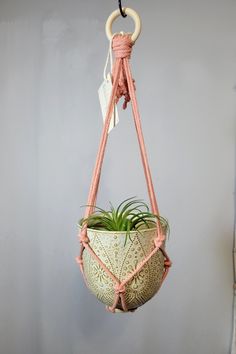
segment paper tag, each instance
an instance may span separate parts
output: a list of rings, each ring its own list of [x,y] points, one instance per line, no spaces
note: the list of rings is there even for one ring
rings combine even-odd
[[[109,72],[108,74],[99,88],[98,91],[99,98],[102,112],[103,120],[105,122],[106,115],[112,90],[112,84],[111,75]],[[117,108],[115,104],[114,106],[114,110],[112,115],[110,124],[108,133],[109,132],[117,125],[119,121]]]
[[[107,56],[104,69],[103,76],[104,80],[100,87],[99,87],[98,92],[102,113],[104,123],[105,121],[106,115],[108,108],[109,103],[112,90],[112,81],[110,72],[112,72],[113,63],[112,52],[112,40],[111,38],[109,45],[108,53]],[[108,132],[109,132],[117,125],[119,121],[117,108],[115,104],[114,105],[114,111],[112,115],[110,124]],[[108,65],[109,60],[110,59],[110,71],[107,75],[106,73]],[[115,32],[112,37],[112,39],[115,34]]]

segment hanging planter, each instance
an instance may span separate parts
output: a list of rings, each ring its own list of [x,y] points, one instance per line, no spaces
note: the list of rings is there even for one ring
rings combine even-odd
[[[151,213],[147,205],[140,200],[129,198],[120,204],[116,209],[111,205],[110,210],[106,211],[95,206],[96,211],[86,219],[82,219],[79,224],[80,229],[87,223],[87,234],[90,240],[90,246],[99,258],[121,283],[125,281],[136,269],[138,264],[145,260],[146,255],[151,253],[155,248],[155,240],[157,231],[156,220],[159,219],[164,234],[168,233],[169,227],[167,220]],[[154,296],[158,290],[163,280],[165,257],[164,251],[159,249],[137,273],[126,283],[125,300],[127,310],[132,311],[146,302]],[[83,256],[84,272],[88,286],[98,299],[111,308],[114,302],[114,285],[113,281],[87,250],[84,250]],[[116,306],[116,311],[121,311],[123,308],[120,298]],[[122,289],[122,284],[118,289]]]
[[[161,286],[168,272],[171,263],[164,249],[166,234],[168,230],[168,223],[159,213],[146,152],[135,92],[134,81],[132,77],[129,62],[132,48],[141,31],[141,23],[138,15],[133,9],[123,8],[123,13],[131,16],[135,22],[135,30],[133,34],[126,34],[122,33],[113,35],[111,31],[112,22],[121,14],[119,10],[114,11],[107,20],[106,29],[107,36],[110,40],[115,57],[115,62],[112,72],[112,88],[106,113],[105,121],[91,184],[84,218],[79,223],[79,237],[81,245],[80,255],[77,260],[87,285],[100,301],[107,305],[107,309],[112,312],[125,311],[133,311],[153,297]],[[151,212],[147,205],[141,201],[130,198],[121,203],[116,209],[112,205],[110,210],[106,211],[95,206],[106,144],[115,105],[123,95],[125,99],[123,106],[124,110],[130,100],[131,101],[134,119],[148,191],[151,207]]]

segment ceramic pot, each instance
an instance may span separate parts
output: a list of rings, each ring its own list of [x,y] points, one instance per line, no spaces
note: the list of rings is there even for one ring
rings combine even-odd
[[[115,231],[105,231],[90,229],[88,227],[87,231],[90,242],[90,246],[111,272],[122,282],[136,268],[137,264],[145,258],[154,248],[154,241],[156,233],[156,228],[151,228],[138,231],[131,231],[130,236],[125,244],[126,232]],[[137,308],[152,298],[156,293],[161,285],[164,269],[164,256],[159,249],[145,265],[126,285],[126,303],[129,310]],[[84,270],[87,281],[87,285],[94,294],[100,301],[109,306],[113,305],[115,296],[114,287],[114,283],[102,268],[85,248],[83,255]],[[119,302],[116,309],[122,308]]]

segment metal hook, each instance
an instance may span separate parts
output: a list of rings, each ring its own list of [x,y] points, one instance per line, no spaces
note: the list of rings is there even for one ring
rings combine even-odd
[[[118,0],[120,13],[122,16],[123,17],[127,17],[127,13],[126,15],[122,8],[121,1],[122,0]]]

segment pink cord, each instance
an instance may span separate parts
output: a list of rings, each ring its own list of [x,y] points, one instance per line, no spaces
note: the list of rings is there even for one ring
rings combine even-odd
[[[115,103],[123,96],[125,100],[123,106],[124,110],[127,106],[127,102],[131,101],[134,120],[138,138],[143,166],[152,210],[153,213],[159,216],[159,212],[151,175],[142,131],[141,122],[135,91],[134,82],[129,65],[129,61],[131,54],[133,44],[130,35],[126,34],[124,35],[118,34],[113,37],[112,46],[115,56],[115,63],[113,69],[113,83],[112,90],[101,138],[96,161],[88,197],[87,205],[85,213],[85,219],[93,213],[97,195],[101,172],[108,135],[109,127]],[[95,253],[89,244],[89,239],[87,233],[87,224],[85,224],[80,232],[79,237],[81,244],[80,256],[76,258],[85,279],[83,264],[83,252],[85,248],[109,276],[114,283],[115,298],[112,306],[106,308],[114,313],[120,298],[123,310],[128,311],[125,299],[125,286],[142,268],[159,249],[165,258],[164,265],[164,270],[161,285],[168,273],[171,262],[168,256],[162,248],[165,237],[162,231],[160,220],[157,218],[157,234],[154,241],[155,247],[137,266],[135,270],[129,274],[127,278],[121,282],[106,266]]]

